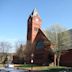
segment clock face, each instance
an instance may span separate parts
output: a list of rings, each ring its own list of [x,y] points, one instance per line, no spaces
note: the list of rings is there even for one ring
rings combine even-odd
[[[40,20],[37,18],[34,20],[38,22]]]

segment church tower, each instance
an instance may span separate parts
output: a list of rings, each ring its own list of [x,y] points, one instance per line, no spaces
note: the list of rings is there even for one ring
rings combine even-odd
[[[41,22],[42,22],[40,17],[36,8],[32,11],[32,12],[28,19],[28,24],[27,28],[28,26],[27,31],[27,41],[31,42],[32,44],[34,40],[38,32],[38,31],[41,27]]]

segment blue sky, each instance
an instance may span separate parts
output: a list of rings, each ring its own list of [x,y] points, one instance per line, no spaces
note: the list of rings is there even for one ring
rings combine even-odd
[[[72,28],[72,0],[0,0],[0,41],[9,41],[13,43],[14,43],[19,40],[22,41],[24,41],[24,43],[26,42],[27,30],[27,20],[29,16],[34,8],[38,8],[37,9],[42,20],[42,28],[43,30],[48,27],[52,24],[53,24],[57,23],[62,25],[69,29]]]

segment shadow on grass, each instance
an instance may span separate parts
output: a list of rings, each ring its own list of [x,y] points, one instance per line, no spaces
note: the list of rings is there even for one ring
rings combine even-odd
[[[37,71],[40,72],[72,72],[72,69],[68,69],[62,68],[63,69],[58,68],[57,69],[53,69],[45,70]]]
[[[31,72],[72,72],[72,69],[71,68],[65,69],[67,68],[63,68],[59,69],[61,68],[55,68],[57,69],[52,69],[46,70],[42,70],[30,71]]]

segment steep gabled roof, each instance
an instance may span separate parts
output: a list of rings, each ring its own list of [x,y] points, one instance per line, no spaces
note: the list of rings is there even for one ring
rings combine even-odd
[[[31,15],[32,17],[35,16],[39,16],[37,9],[36,8],[32,11]]]
[[[45,35],[41,29],[39,29],[35,39],[34,42],[36,42],[36,41],[41,39],[46,40],[47,44],[51,45],[49,44],[51,44],[50,40],[48,40],[48,39]]]

